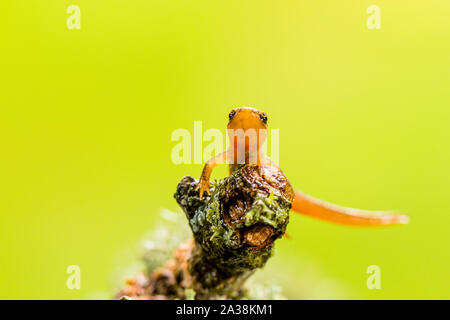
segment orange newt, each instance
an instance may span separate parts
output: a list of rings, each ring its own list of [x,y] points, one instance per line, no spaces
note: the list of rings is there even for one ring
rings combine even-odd
[[[240,164],[246,164],[267,165],[279,168],[270,158],[265,155],[262,147],[267,135],[267,115],[262,111],[248,107],[234,108],[229,115],[229,121],[227,126],[230,144],[228,149],[207,161],[203,169],[197,189],[199,189],[201,199],[205,191],[210,195],[209,180],[213,168],[228,161],[231,174]],[[405,224],[409,222],[409,217],[405,215],[397,215],[393,212],[385,211],[372,211],[362,210],[344,207],[333,204],[314,198],[299,191],[295,191],[295,196],[292,205],[292,210],[298,213],[339,224],[359,226],[380,226],[400,224]]]

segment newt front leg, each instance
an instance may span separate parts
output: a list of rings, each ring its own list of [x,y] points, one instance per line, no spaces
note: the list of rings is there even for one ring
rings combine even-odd
[[[212,172],[215,167],[226,162],[227,160],[227,151],[221,153],[210,159],[206,162],[201,175],[199,183],[196,190],[200,190],[200,199],[202,199],[203,193],[206,191],[209,196],[210,192],[210,184],[209,180]]]

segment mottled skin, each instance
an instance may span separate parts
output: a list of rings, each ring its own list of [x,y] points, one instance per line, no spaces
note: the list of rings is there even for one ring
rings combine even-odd
[[[227,126],[230,143],[230,147],[225,151],[219,154],[207,161],[203,169],[198,187],[201,199],[205,191],[210,195],[210,185],[209,181],[213,168],[228,161],[230,165],[230,174],[242,164],[248,164],[275,168],[279,170],[278,166],[274,163],[264,154],[262,146],[267,136],[267,115],[262,111],[248,107],[234,108],[229,115],[229,121]],[[343,207],[314,198],[299,191],[295,191],[295,197],[291,207],[293,211],[331,222],[347,225],[362,226],[379,226],[399,224],[405,224],[409,222],[409,217],[404,215],[396,215],[392,212],[382,211],[369,211]]]

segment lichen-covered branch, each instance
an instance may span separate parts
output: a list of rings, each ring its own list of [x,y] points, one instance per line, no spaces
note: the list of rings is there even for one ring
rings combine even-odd
[[[245,294],[244,282],[258,268],[263,267],[272,254],[274,241],[284,235],[289,219],[289,212],[294,194],[289,182],[279,168],[270,166],[242,165],[228,177],[213,184],[211,188],[211,194],[200,199],[197,187],[198,181],[189,176],[184,177],[179,183],[175,194],[175,198],[185,214],[193,234],[193,240],[181,246],[174,254],[174,258],[163,267],[144,277],[141,284],[138,280],[128,282],[127,287],[119,294],[139,298],[149,299],[162,298],[187,298],[187,292],[193,292],[196,299],[239,299]]]

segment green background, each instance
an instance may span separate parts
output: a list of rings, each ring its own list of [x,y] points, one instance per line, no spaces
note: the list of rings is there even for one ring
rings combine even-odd
[[[410,1],[403,0],[341,1],[258,1],[76,0],[3,0],[0,5],[0,78],[0,298],[74,299],[111,296],[135,258],[133,251],[142,237],[158,223],[160,208],[179,210],[172,195],[180,178],[187,174],[199,176],[202,165],[174,165],[169,156],[175,143],[169,138],[178,127],[193,130],[193,121],[202,119],[204,130],[211,128],[225,129],[228,111],[235,106],[253,106],[268,112],[270,128],[280,129],[280,164],[293,186],[315,196],[343,205],[368,209],[398,209],[411,215],[411,225],[375,230],[342,227],[292,214],[288,231],[292,238],[278,241],[275,255],[259,277],[278,283],[287,298],[350,298],[355,299],[450,298],[449,245],[450,207],[450,94],[450,4],[448,0]],[[66,268],[70,265],[81,266],[81,290],[66,289]],[[81,30],[68,30],[66,8],[72,3],[81,7]],[[368,30],[366,8],[373,3],[381,7],[381,30]],[[368,290],[366,268],[373,263],[381,268],[381,290]],[[225,165],[214,172],[214,178],[227,175]]]

